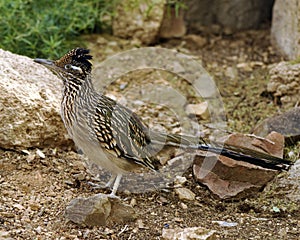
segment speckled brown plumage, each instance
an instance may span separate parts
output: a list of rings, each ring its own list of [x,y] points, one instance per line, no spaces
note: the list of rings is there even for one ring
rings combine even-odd
[[[47,67],[60,77],[63,81],[63,97],[61,105],[61,113],[66,129],[78,147],[88,156],[89,160],[109,170],[113,173],[111,183],[115,182],[113,188],[112,194],[116,193],[122,174],[126,172],[131,171],[142,166],[155,170],[159,167],[160,163],[153,155],[154,151],[152,142],[193,149],[197,149],[214,152],[241,161],[246,161],[261,166],[273,169],[284,169],[289,167],[290,163],[282,159],[247,149],[238,148],[230,146],[222,147],[215,145],[207,145],[201,138],[197,144],[190,142],[188,137],[172,134],[166,134],[153,132],[145,126],[137,116],[129,109],[119,104],[115,101],[95,91],[92,84],[92,65],[90,61],[92,57],[87,49],[77,48],[69,52],[61,58],[55,61],[40,59],[35,59],[35,62],[42,64]]]

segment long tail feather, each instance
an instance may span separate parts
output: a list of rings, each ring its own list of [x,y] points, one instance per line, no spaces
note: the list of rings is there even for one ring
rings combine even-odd
[[[293,163],[289,161],[266,153],[243,147],[238,147],[230,145],[225,143],[224,146],[219,143],[207,144],[205,140],[201,138],[196,140],[196,138],[192,136],[186,136],[174,134],[168,134],[153,132],[150,133],[152,142],[163,145],[181,147],[181,148],[199,150],[206,151],[222,155],[231,158],[235,160],[249,163],[266,168],[270,169],[279,170],[288,170]]]

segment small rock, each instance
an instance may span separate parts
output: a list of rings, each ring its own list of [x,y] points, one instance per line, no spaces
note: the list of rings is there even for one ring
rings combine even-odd
[[[225,75],[231,79],[233,79],[231,80],[237,79],[238,75],[238,73],[237,69],[229,66],[229,67],[226,68]]]
[[[35,231],[39,234],[41,234],[42,230],[41,226],[37,226],[39,227],[35,228]]]
[[[245,71],[249,72],[253,71],[253,69],[251,65],[245,62],[243,63],[239,63],[237,64],[237,68],[239,68]]]
[[[227,227],[234,227],[238,225],[238,223],[234,222],[220,221],[212,221],[212,223],[216,223],[220,225],[218,226]]]
[[[45,158],[45,154],[40,150],[38,149],[37,148],[36,153],[40,158],[44,159]]]
[[[137,203],[136,199],[134,198],[132,198],[130,202],[130,206],[134,207]]]
[[[277,115],[266,119],[260,123],[254,128],[253,133],[256,135],[261,136],[265,136],[273,131],[277,132],[281,134],[285,137],[286,144],[293,144],[298,141],[300,140],[300,107],[298,107],[290,110],[282,114]]]
[[[13,207],[19,209],[19,210],[23,210],[24,208],[21,204],[15,203],[17,204],[13,204]]]
[[[300,63],[295,64],[288,62],[280,62],[280,63],[272,65],[269,72],[270,78],[266,91],[274,97],[274,102],[278,104],[283,105],[285,109],[293,107],[299,103],[299,90],[300,84],[299,79]]]
[[[173,219],[174,221],[179,223],[184,221],[184,219],[182,218],[176,217]]]
[[[169,203],[168,199],[162,196],[160,196],[158,200],[159,203],[164,204],[168,204]]]
[[[181,202],[180,204],[181,208],[185,210],[189,208],[188,207],[185,203]]]
[[[14,218],[15,216],[15,214],[11,212],[1,212],[1,214],[3,217],[10,218]]]
[[[128,204],[122,203],[121,199],[117,198],[110,198],[111,197],[108,198],[111,203],[111,211],[107,220],[108,222],[119,223],[124,223],[134,221],[137,217],[134,208]]]
[[[193,115],[198,117],[204,120],[209,118],[208,104],[207,102],[203,102],[199,104],[188,104],[186,107],[186,113],[189,115]]]
[[[66,208],[65,217],[71,221],[80,225],[95,226],[105,226],[109,222],[118,223],[122,223],[132,221],[136,219],[136,215],[134,209],[130,206],[126,204],[121,202],[120,198],[111,197],[108,195],[102,194],[98,194],[88,198],[79,198],[72,200]]]
[[[26,157],[26,161],[29,163],[30,163],[35,159],[36,155],[35,154],[31,154],[31,153]]]
[[[174,182],[174,184],[178,185],[182,185],[187,181],[186,177],[178,176],[176,176]]]
[[[30,203],[30,209],[34,211],[38,211],[41,207],[40,204],[36,203]]]
[[[194,193],[190,190],[186,188],[177,188],[176,187],[175,192],[178,196],[180,200],[188,200],[190,201],[195,200],[195,193]]]
[[[162,234],[162,238],[166,240],[191,240],[195,239],[206,240],[215,240],[216,238],[216,234],[215,236],[216,231],[203,228],[199,227],[190,227],[192,228],[187,228],[181,229],[183,228],[167,229],[163,229]]]
[[[78,174],[74,174],[74,178],[80,181],[83,181],[85,178],[85,174],[83,173],[76,173]]]
[[[145,226],[142,219],[138,219],[137,222],[138,228],[141,229],[147,229],[147,227],[145,227]]]
[[[10,237],[10,233],[9,232],[0,230],[0,239],[5,240],[12,240],[14,239]]]
[[[190,34],[186,36],[185,35],[184,40],[186,40],[188,45],[191,45],[195,47],[193,48],[200,48],[207,44],[207,39],[201,36],[192,34]]]

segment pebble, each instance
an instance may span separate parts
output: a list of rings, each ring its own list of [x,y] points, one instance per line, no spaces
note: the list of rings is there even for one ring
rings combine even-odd
[[[188,207],[185,203],[181,202],[180,205],[182,209],[188,209]]]
[[[186,188],[179,188],[175,189],[175,192],[178,196],[180,200],[187,200],[191,201],[195,200],[195,193],[194,193],[190,190]]]
[[[130,202],[130,204],[132,207],[136,206],[137,202],[135,198],[132,198]]]
[[[200,118],[205,120],[209,118],[208,103],[209,102],[201,102],[203,103],[195,104],[188,104],[186,107],[186,113],[189,115],[194,115]]]
[[[176,222],[183,222],[185,220],[183,218],[175,217],[174,220]]]
[[[212,223],[216,223],[220,225],[218,226],[225,227],[234,227],[238,225],[238,223],[234,222],[220,221],[212,221]]]
[[[0,214],[4,217],[9,218],[14,218],[15,216],[15,214],[10,212],[3,212]]]
[[[40,150],[38,149],[37,148],[36,153],[40,158],[44,159],[45,158],[45,154]]]
[[[138,228],[141,229],[147,229],[147,226],[146,228],[142,220],[143,219],[138,219],[137,222]]]
[[[187,180],[186,177],[178,176],[176,176],[174,182],[174,184],[183,185],[185,183],[186,183]]]
[[[83,181],[85,178],[85,174],[81,173],[76,173],[78,174],[74,174],[74,177],[80,181]]]
[[[39,226],[34,230],[39,234],[42,232],[42,228]]]
[[[19,210],[23,210],[24,208],[21,204],[15,203],[17,204],[13,204],[13,207],[19,209]]]
[[[189,240],[194,239],[211,240],[216,239],[216,231],[202,228],[200,227],[189,227],[191,228],[187,228],[181,229],[183,228],[167,229],[165,227],[162,231],[162,238],[168,240]]]
[[[31,203],[30,205],[30,209],[34,211],[38,211],[39,210],[41,206],[37,203]]]

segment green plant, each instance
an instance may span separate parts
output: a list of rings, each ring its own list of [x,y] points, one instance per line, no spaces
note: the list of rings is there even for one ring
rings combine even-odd
[[[187,6],[185,2],[181,0],[167,0],[167,10],[169,15],[170,13],[170,8],[173,8],[175,12],[175,15],[176,17],[179,16],[179,12],[180,10],[184,10],[187,9]]]
[[[104,24],[102,20],[104,16],[112,13],[113,7],[117,0],[110,1],[108,0],[87,0],[83,1],[69,0],[56,0],[52,1],[44,0],[2,0],[0,3],[0,30],[2,37],[0,41],[0,48],[31,57],[47,57],[56,58],[75,46],[83,46],[84,44],[80,43],[78,36],[83,33],[89,33],[93,32],[97,29],[103,28]]]

